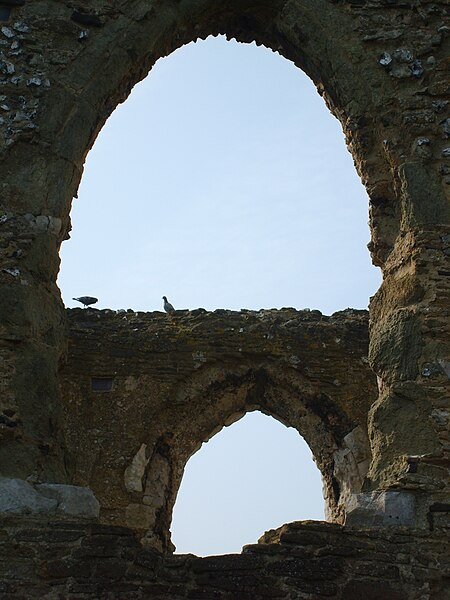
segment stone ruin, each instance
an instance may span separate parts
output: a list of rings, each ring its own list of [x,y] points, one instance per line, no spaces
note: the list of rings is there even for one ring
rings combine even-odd
[[[0,432],[0,598],[80,598],[191,600],[335,599],[442,600],[450,598],[449,490],[450,442],[450,163],[450,5],[445,0],[0,0],[0,314],[1,397]],[[313,80],[330,110],[339,120],[370,201],[371,256],[383,273],[383,283],[371,301],[369,312],[347,310],[328,317],[316,311],[190,311],[167,315],[88,310],[65,310],[56,284],[60,245],[70,232],[70,207],[82,175],[85,157],[108,116],[159,58],[194,40],[218,34],[270,48],[295,63]],[[328,522],[296,522],[268,532],[238,555],[201,558],[173,555],[170,534],[171,513],[186,461],[201,445],[224,426],[256,408],[297,429],[309,444],[323,478]]]

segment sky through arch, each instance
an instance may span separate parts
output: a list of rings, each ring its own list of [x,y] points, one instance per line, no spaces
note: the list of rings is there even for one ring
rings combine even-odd
[[[327,314],[349,307],[365,308],[380,282],[379,270],[372,267],[366,245],[369,240],[367,196],[346,148],[340,124],[329,112],[310,80],[293,64],[266,48],[230,42],[221,37],[187,45],[156,64],[147,78],[134,88],[130,98],[111,115],[89,154],[78,196],[73,205],[71,239],[62,245],[59,283],[66,306],[75,306],[72,296],[91,295],[99,297],[98,308],[149,310],[162,310],[162,295],[166,295],[176,308],[239,309],[279,308],[285,306],[318,309]],[[248,514],[241,511],[242,521],[233,523],[239,539],[211,548],[195,548],[189,530],[186,538],[175,530],[174,541],[178,549],[200,553],[238,551],[243,543],[255,542],[264,530],[288,520],[313,517],[306,508],[308,499],[322,494],[320,480],[300,497],[294,513],[277,518],[277,510],[249,530]],[[281,448],[293,432],[276,423],[270,437],[274,448]],[[306,443],[297,458],[299,469],[312,462]],[[258,436],[256,425],[247,419],[236,428],[245,426],[247,438]],[[233,454],[232,437],[224,436],[223,456]],[[195,511],[198,500],[191,500],[185,518]],[[257,495],[247,501],[256,506]],[[248,466],[243,478],[252,476]],[[205,462],[213,460],[208,450]],[[183,518],[175,513],[175,524]]]
[[[274,419],[256,411],[247,414],[240,420],[223,429],[206,443],[188,461],[175,505],[172,523],[172,540],[177,548],[177,553],[193,553],[197,555],[205,555],[240,552],[244,544],[255,543],[265,530],[278,527],[286,522],[309,519],[324,520],[324,501],[322,493],[320,472],[313,461],[311,452],[305,441],[295,429],[286,427]]]
[[[378,270],[371,266],[368,250],[367,197],[354,168],[338,121],[329,113],[310,80],[291,63],[268,49],[214,38],[183,47],[155,65],[149,76],[134,89],[129,99],[112,114],[88,157],[78,199],[74,199],[72,239],[63,244],[59,282],[66,305],[73,306],[72,296],[93,295],[99,298],[98,308],[161,309],[161,295],[166,294],[177,308],[266,308],[287,306],[317,308],[327,313],[348,307],[365,308],[380,279]]]

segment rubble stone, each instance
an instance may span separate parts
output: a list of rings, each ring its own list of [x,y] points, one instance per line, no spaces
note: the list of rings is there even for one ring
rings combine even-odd
[[[170,511],[186,460],[203,440],[250,409],[266,410],[302,430],[312,448],[325,481],[326,499],[331,519],[341,521],[355,493],[387,499],[393,491],[414,496],[414,521],[422,530],[389,537],[373,529],[350,538],[365,559],[345,562],[343,574],[331,581],[319,575],[309,582],[296,567],[256,589],[254,578],[220,575],[220,585],[191,576],[169,584],[153,570],[132,580],[113,577],[124,570],[111,559],[98,569],[109,580],[108,597],[213,598],[330,597],[446,598],[448,587],[444,540],[436,541],[437,531],[449,533],[450,479],[450,433],[443,423],[450,408],[449,380],[450,344],[450,254],[446,236],[450,233],[450,193],[448,159],[448,1],[313,0],[140,2],[129,0],[95,0],[91,2],[3,0],[1,13],[0,136],[0,215],[14,215],[0,224],[0,393],[0,471],[5,478],[92,486],[101,503],[100,519],[107,519],[107,501],[111,498],[111,521],[124,522],[127,505],[138,504],[155,510],[155,525],[150,534],[168,552]],[[295,351],[287,348],[291,324],[285,312],[281,324],[250,313],[180,314],[178,328],[162,327],[162,342],[141,337],[149,370],[128,367],[141,338],[123,330],[136,318],[133,311],[117,315],[123,326],[101,314],[98,327],[72,319],[70,336],[95,359],[91,371],[83,364],[86,396],[91,396],[90,376],[115,378],[106,365],[125,363],[112,394],[136,395],[130,412],[114,397],[117,416],[92,409],[94,421],[104,416],[98,441],[90,428],[82,439],[93,441],[89,454],[71,435],[68,422],[80,433],[88,407],[73,402],[82,396],[73,364],[59,370],[68,349],[68,320],[56,285],[60,246],[70,231],[70,208],[83,172],[85,158],[107,118],[159,59],[187,43],[221,33],[242,42],[264,44],[304,70],[341,124],[350,153],[368,192],[372,261],[383,270],[383,284],[370,302],[369,353],[350,352],[359,328],[349,313],[320,324],[317,312],[293,314]],[[93,563],[73,556],[69,541],[66,554],[55,559],[55,549],[40,563],[34,543],[7,545],[1,593],[7,597],[102,596]],[[131,503],[123,474],[144,442],[150,459],[145,471],[157,489],[147,494],[147,478]],[[335,354],[326,368],[309,335],[319,331]],[[221,414],[217,400],[211,412],[200,413],[199,394],[208,391],[208,399],[217,398],[215,383],[225,408]],[[342,326],[347,335],[341,348],[334,347],[326,332]],[[197,412],[191,432],[176,420],[177,413],[187,414],[194,405]],[[128,444],[119,437],[118,426],[133,418],[136,424]],[[279,542],[267,545],[267,562],[290,550]],[[355,431],[367,434],[371,455],[362,459],[365,449],[350,434]],[[136,321],[159,333],[163,315]],[[105,353],[89,345],[99,342],[95,331],[108,332]],[[367,369],[367,402],[360,399],[362,366]],[[333,548],[344,548],[345,534],[333,531]],[[383,544],[391,552],[388,567],[379,559]],[[209,330],[220,322],[226,344]],[[228,329],[243,328],[241,346]],[[49,536],[51,529],[30,529],[29,535]],[[303,335],[313,358],[310,364],[302,349]],[[140,424],[158,422],[147,437]],[[145,403],[137,392],[142,384],[150,392]],[[109,483],[98,467],[112,469]],[[314,385],[312,394],[305,393],[305,381]],[[346,396],[352,388],[352,376],[357,396]],[[176,361],[183,367],[175,381]],[[313,575],[315,563],[304,563]],[[183,344],[184,333],[193,345]],[[158,352],[167,358],[158,364]]]

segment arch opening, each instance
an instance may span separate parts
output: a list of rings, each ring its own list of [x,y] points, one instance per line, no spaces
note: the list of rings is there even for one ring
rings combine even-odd
[[[258,410],[300,433],[304,438],[312,452],[323,481],[323,493],[327,520],[342,523],[345,516],[346,505],[353,494],[361,491],[370,458],[370,454],[364,418],[359,426],[358,410],[354,411],[345,406],[345,398],[350,389],[344,389],[344,398],[329,396],[294,370],[281,365],[267,367],[241,364],[229,365],[223,370],[217,367],[204,368],[185,381],[176,397],[177,415],[171,417],[171,433],[160,437],[149,453],[145,466],[145,490],[142,500],[145,512],[150,510],[147,530],[134,520],[144,536],[145,543],[166,550],[172,548],[170,529],[173,509],[186,465],[192,456],[201,448],[202,442],[209,440],[225,426],[233,424],[248,412]]]
[[[403,64],[403,53],[394,51],[395,39],[386,40],[382,5],[366,13],[365,8],[331,1],[238,2],[201,1],[155,4],[123,1],[118,12],[101,3],[95,8],[98,27],[84,32],[71,18],[71,8],[64,4],[43,19],[42,3],[22,3],[13,11],[24,18],[25,27],[11,27],[4,35],[18,38],[4,49],[11,58],[2,81],[5,92],[2,120],[4,169],[2,230],[5,234],[2,279],[6,291],[3,336],[10,348],[6,353],[5,389],[7,421],[14,415],[13,430],[6,437],[0,459],[8,474],[24,478],[31,476],[50,481],[68,481],[56,365],[66,350],[65,314],[55,282],[58,268],[58,247],[67,232],[71,195],[77,188],[86,153],[113,108],[146,73],[154,61],[193,39],[223,32],[244,41],[256,40],[278,51],[304,69],[317,84],[340,121],[371,197],[372,253],[377,264],[386,265],[384,285],[371,304],[371,362],[380,380],[379,402],[370,409],[369,424],[374,456],[365,490],[410,488],[410,477],[403,478],[404,456],[441,456],[444,446],[431,414],[440,401],[434,394],[434,371],[423,364],[436,362],[438,333],[423,326],[435,308],[439,314],[440,282],[447,274],[440,266],[434,278],[435,248],[440,261],[445,259],[445,225],[449,210],[445,201],[445,133],[442,68],[445,63],[445,32],[428,48],[424,31],[441,32],[441,13],[431,11],[428,19],[400,4],[388,12],[400,35],[411,42],[411,65]],[[404,394],[407,401],[428,398],[417,407],[424,435],[412,436],[408,426],[392,432],[399,410],[409,424],[408,402],[396,402]],[[433,467],[426,458],[417,471],[433,476]],[[32,61],[24,48],[40,49]],[[434,499],[436,486],[431,481],[426,489]],[[429,95],[418,93],[425,83],[430,90]],[[28,372],[18,375],[24,365],[32,365]]]
[[[240,552],[243,544],[254,543],[264,531],[295,520],[324,520],[324,502],[320,472],[314,463],[310,449],[302,437],[295,429],[286,427],[273,418],[258,411],[248,413],[213,437],[188,460],[174,508],[171,531],[177,553],[193,553],[197,555],[208,555]]]
[[[164,474],[166,488],[171,488],[167,493],[167,497],[163,494],[159,497],[153,497],[151,492],[146,495],[144,489],[144,498],[146,498],[143,508],[151,506],[154,501],[156,508],[153,514],[148,517],[151,527],[155,526],[155,529],[151,533],[151,535],[155,534],[156,542],[157,547],[161,547],[165,549],[170,547],[170,537],[168,531],[168,521],[170,520],[171,508],[171,504],[173,500],[174,491],[176,487],[171,479],[173,476],[170,471],[173,465],[175,465],[175,471],[179,470],[179,463],[175,462],[171,463],[167,457],[158,454],[159,450],[158,449],[154,463],[158,468],[155,467],[155,472],[161,467]],[[319,436],[322,436],[321,442],[317,442],[318,444],[323,442],[323,452],[317,452],[316,455],[320,457],[322,473],[323,473],[326,480],[326,493],[329,512],[333,519],[342,518],[343,504],[344,493],[338,482],[339,478],[335,471],[334,452],[340,450],[341,438],[336,442],[334,438],[335,433],[330,430],[333,428],[327,429],[327,424],[321,424]],[[280,202],[280,197],[284,194],[287,196],[291,195],[291,199],[295,198],[299,191],[299,180],[297,180],[297,186],[290,190],[283,189],[282,191],[271,188],[272,196],[264,197],[264,201],[260,204],[265,205],[270,204],[271,199],[279,211],[271,215],[266,218],[264,234],[265,238],[273,240],[273,236],[271,236],[274,227],[277,227],[279,231],[284,233],[284,229],[288,228],[287,224],[288,222],[291,226],[294,222],[296,220],[291,218],[292,215],[287,208],[287,203]],[[151,276],[151,273],[147,274],[147,277],[143,277],[139,265],[143,265],[145,262],[149,262],[147,257],[144,257],[138,265],[132,263],[136,263],[136,257],[138,254],[138,247],[143,238],[146,229],[144,226],[144,230],[137,230],[141,231],[141,235],[136,235],[136,232],[133,232],[132,249],[131,258],[128,260],[121,256],[121,262],[122,266],[128,264],[133,264],[133,269],[130,269],[131,273],[130,272],[131,277],[128,281],[121,278],[120,283],[120,291],[126,291],[128,294],[130,287],[127,283],[133,279],[139,279],[144,289],[149,279],[153,281],[156,279]],[[303,253],[297,248],[291,250],[283,251],[278,255],[275,266],[273,267],[272,272],[279,274],[280,269],[280,265],[286,266],[287,268],[285,272],[287,280],[293,280],[291,276],[295,269],[295,260],[292,258],[301,255],[306,257],[305,263],[310,262],[310,257],[314,254],[317,247],[314,247],[312,253],[310,247],[305,247]],[[294,301],[286,302],[282,292],[279,297],[281,301],[277,302],[267,301],[255,305],[257,306],[266,305],[276,305],[281,306],[284,304],[297,304],[297,306],[301,307],[307,304],[314,306],[318,306],[328,312],[337,308],[343,308],[350,304],[362,306],[360,303],[349,300],[347,295],[342,304],[329,308],[321,304],[321,300],[317,301],[307,301],[301,304]],[[268,258],[273,246],[269,246],[269,251],[264,258],[264,260],[259,260],[259,262],[254,262],[251,266],[252,277],[245,276],[241,279],[249,281],[255,287],[261,280],[261,273],[268,272],[272,269],[267,268]],[[215,288],[222,292],[226,289],[236,290],[239,286],[236,283],[235,271],[233,271],[230,278],[221,287],[217,285],[211,285],[211,282],[208,277],[204,277],[204,281],[207,279],[209,288]],[[329,219],[331,226],[329,237],[332,238],[336,229],[336,216],[330,219],[329,218],[332,213],[332,210],[324,210],[321,217],[320,215],[317,219],[316,224],[318,228],[322,225],[324,220]],[[172,197],[176,196],[176,191],[170,186],[174,183],[170,178],[171,172],[169,168],[164,174],[164,180],[169,191],[169,196],[166,195],[161,203],[164,208],[171,204],[166,201]],[[183,203],[175,205],[175,210],[169,212],[165,211],[163,221],[168,222],[170,225],[178,215],[178,211],[182,206],[184,204],[189,204],[188,200],[193,200],[191,193],[191,197],[187,199],[183,198]],[[148,206],[145,205],[148,204],[147,199],[145,199],[144,208],[140,213],[138,209],[138,215],[134,214],[132,216],[132,223],[128,228],[122,220],[121,227],[125,230],[130,229],[131,231],[133,221],[137,229],[142,223],[141,214],[145,214],[145,210],[148,210]],[[317,297],[323,299],[325,296],[329,301],[329,288],[330,282],[329,277],[324,274],[322,277],[318,277],[316,272],[315,277],[327,283],[324,289],[323,287]],[[200,219],[200,223],[203,217],[201,208],[207,207],[210,214],[212,212],[209,205],[206,201],[209,199],[206,193],[208,191],[208,187],[206,187],[206,191],[202,190],[204,202],[197,211],[196,216]],[[289,127],[284,127],[283,131],[281,136],[279,129],[281,129],[278,122],[276,122],[271,125],[274,126],[281,139],[286,143],[286,140],[292,133]],[[284,171],[283,172],[284,154],[282,157],[278,157],[278,171],[274,171],[277,176],[271,179],[277,180],[282,179]],[[199,254],[194,252],[191,256],[188,255],[186,262],[182,261],[182,265],[183,269],[186,269],[186,265],[194,263],[194,259]],[[334,251],[334,256],[336,259],[336,248],[333,248],[332,244],[327,244],[325,253],[326,259],[329,263],[330,252]],[[328,189],[329,191],[328,196],[330,197],[336,194],[336,182],[331,176],[329,183],[333,184]],[[300,221],[301,220],[297,220],[294,226],[290,232],[292,236],[298,238],[300,233],[298,229]],[[264,284],[262,287],[265,293],[269,289],[278,289],[276,284],[272,281]],[[343,241],[354,240],[355,238],[350,232],[351,228],[344,232]],[[345,270],[353,275],[358,274],[357,280],[360,285],[360,269],[356,267],[351,270],[347,269]],[[308,203],[309,198],[305,195],[302,207],[307,213],[311,203]],[[92,270],[96,273],[95,280],[98,281],[98,272],[103,272],[105,260],[102,260],[101,268]],[[358,478],[356,485],[348,485],[350,492],[352,492],[356,489],[360,489],[360,482]],[[258,208],[260,213],[261,211],[257,201],[254,204],[255,210],[250,217],[258,216]],[[240,176],[244,190],[248,188],[248,183],[241,172]],[[169,265],[170,269],[167,269],[167,263],[165,263],[166,270],[171,271],[171,277],[174,278],[173,268],[175,261],[174,259]],[[161,250],[161,244],[156,243],[154,247],[154,253],[150,252],[150,254],[158,254]],[[261,177],[262,181],[263,187],[267,188],[269,183],[270,178]],[[218,302],[212,306],[202,301],[202,305],[206,305],[208,308],[220,306],[223,306],[223,302]],[[148,310],[148,308],[153,308],[152,306],[144,305],[137,305],[133,303],[135,308]],[[177,176],[172,179],[176,180],[178,176],[184,181],[183,175],[190,169],[186,169],[180,173],[177,172]],[[257,172],[266,174],[266,171],[262,168],[257,171],[253,166],[249,171],[253,170],[252,176]],[[297,297],[301,296],[303,300],[305,297],[305,286],[303,286],[300,291],[300,295],[297,291]],[[349,288],[357,288],[356,284],[350,285],[347,282],[344,286],[346,293]],[[226,214],[219,211],[219,217],[217,220],[222,224],[224,220],[222,217],[226,216]],[[152,475],[147,480],[146,489],[150,489],[152,482],[153,482]],[[116,213],[121,211],[119,209],[121,205],[119,204],[116,211],[112,209],[113,220],[116,220]],[[227,192],[232,196],[236,193],[238,187],[234,181],[235,185],[230,190],[234,193]],[[159,296],[163,292],[169,295],[165,285],[161,290],[157,297],[157,301],[159,302]],[[242,256],[242,245],[236,244],[239,248],[239,252],[237,254],[239,260]],[[345,154],[347,161],[350,157],[346,154],[341,138],[340,143],[341,148]],[[242,219],[247,224],[252,220],[245,214]],[[189,230],[189,226],[186,227],[186,222],[182,216],[181,221],[184,228]],[[259,53],[264,52],[264,50],[259,48],[253,48],[251,52],[255,51]],[[217,262],[213,262],[213,266],[217,272],[221,272],[221,269],[217,269]],[[369,293],[365,294],[364,307],[366,306],[367,299],[372,290]],[[194,249],[200,249],[203,254],[209,254],[202,251],[205,249],[194,245]],[[172,292],[169,298],[171,300],[179,307],[178,303],[174,300]],[[350,186],[342,185],[348,195]],[[350,424],[347,423],[348,427],[344,433],[351,433]],[[240,308],[242,305],[240,300],[238,304],[232,308]],[[353,167],[348,163],[350,168],[349,171],[354,175]],[[365,243],[358,244],[362,250],[365,248]],[[163,245],[162,248],[164,255],[167,256],[163,249],[168,249],[168,246]],[[159,485],[158,475],[156,475],[155,485]],[[127,305],[117,305],[116,308],[120,308],[127,307]],[[89,249],[93,245],[88,243],[84,245]],[[347,476],[346,471],[342,474],[344,481]],[[323,398],[316,395],[320,404]],[[365,250],[363,252],[368,263],[368,257]],[[258,144],[253,143],[253,147],[259,149]],[[347,222],[342,214],[342,223]],[[224,244],[225,251],[230,247],[226,244]],[[250,187],[251,189],[251,184],[255,179],[250,178]],[[298,75],[298,70],[292,69],[295,74]],[[117,272],[117,265],[114,265],[114,272]],[[175,480],[178,478],[179,474],[175,472]],[[335,238],[332,243],[339,245]],[[343,258],[342,263],[348,263],[348,261]],[[197,289],[201,289],[202,285],[196,285]],[[132,518],[132,523],[138,523],[137,517],[133,522]],[[234,172],[227,163],[229,171]],[[365,203],[361,202],[360,207],[365,206]],[[300,178],[300,182],[303,186],[304,181]],[[291,296],[295,298],[296,296],[294,291]],[[139,506],[138,501],[132,506]],[[270,56],[278,61],[278,57]],[[324,107],[322,106],[319,108],[324,112]],[[272,135],[272,139],[276,139],[276,135]],[[176,144],[172,142],[172,146],[176,148]],[[179,95],[175,94],[174,97],[178,99]],[[145,170],[141,167],[140,174]],[[215,43],[220,40],[210,40]],[[85,272],[83,272],[83,278],[85,281]],[[154,193],[151,196],[155,197],[158,195]],[[316,415],[315,417],[320,420],[320,416]],[[308,163],[309,167],[311,171],[311,163]],[[231,212],[235,206],[231,205]],[[169,446],[173,442],[166,442]],[[251,240],[248,246],[252,247]],[[318,100],[314,90],[315,99]],[[193,306],[188,300],[187,304]],[[231,303],[227,302],[226,305],[230,306]],[[295,367],[295,363],[293,362],[291,366]],[[297,139],[301,137],[301,135],[297,135]],[[325,168],[325,162],[321,163]],[[341,204],[341,212],[345,212],[342,209],[342,205]],[[353,250],[351,250],[349,254],[353,254]],[[110,275],[110,281],[114,277]],[[351,424],[352,428],[357,424]],[[213,229],[214,234],[218,231]],[[265,128],[259,126],[260,130]],[[303,93],[306,94],[306,87]],[[295,361],[296,357],[294,355],[293,360]],[[150,468],[153,463],[150,461]],[[333,122],[337,127],[337,122]],[[232,146],[231,141],[228,146]],[[120,233],[116,236],[120,238]],[[257,247],[257,243],[252,245]],[[248,288],[252,290],[252,285]],[[175,438],[175,444],[177,443],[177,439]],[[306,158],[307,153],[303,154]],[[338,274],[337,279],[341,278]],[[309,217],[311,218],[311,213],[309,213]],[[162,218],[160,214],[160,223]],[[328,402],[325,396],[325,402]],[[206,245],[209,250],[209,247],[207,243]],[[295,109],[299,109],[297,105]],[[309,121],[313,121],[312,117]],[[318,150],[317,154],[321,154]],[[227,180],[231,180],[230,176]],[[360,187],[358,191],[362,191]],[[322,193],[322,201],[323,199],[323,191]],[[181,234],[178,238],[182,238]],[[256,273],[258,277],[254,277]],[[186,282],[186,278],[182,281]],[[170,447],[168,452],[170,455]],[[271,114],[270,111],[266,114]],[[261,199],[258,196],[257,200]],[[176,274],[174,279],[177,279]],[[145,504],[146,501],[150,504]],[[291,68],[287,62],[286,64]],[[294,170],[291,166],[292,172]],[[319,177],[320,180],[324,178]],[[314,196],[313,192],[310,193]],[[158,217],[154,220],[157,221]],[[91,203],[92,206],[95,203]],[[182,258],[186,258],[184,255]],[[119,171],[118,167],[116,170]],[[163,445],[166,443],[165,440]],[[195,306],[199,304],[194,304]]]
[[[122,186],[119,199],[108,211],[109,225],[103,228],[116,248],[118,240],[132,230],[129,258],[125,258],[122,246],[110,274],[106,273],[108,248],[99,259],[98,267],[91,269],[93,286],[102,278],[106,296],[123,298],[115,306],[108,302],[107,308],[143,310],[159,308],[163,292],[178,308],[202,306],[208,309],[295,305],[299,308],[313,306],[329,313],[351,305],[365,308],[369,297],[378,285],[378,273],[371,269],[364,232],[358,240],[349,213],[357,206],[360,231],[367,232],[365,195],[344,145],[339,124],[326,110],[311,83],[295,66],[266,49],[208,37],[204,43],[184,47],[157,65],[142,86],[154,82],[153,92],[164,86],[175,71],[162,69],[178,56],[186,55],[177,82],[181,87],[171,89],[163,124],[153,121],[146,137],[161,155],[168,157],[172,148],[178,156],[177,166],[165,159],[151,170],[155,155],[147,156],[131,175],[144,186],[145,192],[135,212],[123,209],[123,197],[134,194]],[[332,440],[325,427],[321,432],[325,447],[321,468],[326,470],[328,508],[333,518],[342,517],[343,490],[338,485],[334,470]],[[196,65],[198,79],[208,80],[195,112],[185,112],[186,93],[193,71],[188,69],[202,49],[207,61]],[[236,51],[250,57],[240,61],[240,85],[233,85],[239,91],[225,97],[221,104],[206,95],[206,91],[220,87],[224,95],[228,86],[223,66],[232,74],[236,69]],[[175,113],[175,129],[186,121],[192,125],[188,135],[170,134],[163,127]],[[158,526],[164,548],[168,539],[167,526],[172,498]],[[239,144],[251,158],[242,170],[232,154]],[[139,97],[137,103],[147,112],[160,114],[147,93]],[[274,89],[258,119],[254,119],[255,101]],[[216,113],[231,115],[238,123],[227,122],[218,130],[214,130]],[[370,287],[354,300],[347,292],[363,290],[361,272],[369,273]],[[114,176],[107,186],[100,185],[98,194],[120,189],[120,179]],[[91,248],[98,240],[98,231],[93,227],[92,242],[83,243],[87,260],[92,261]],[[177,148],[182,137],[188,140],[201,138],[194,151],[186,145],[183,152]],[[160,169],[162,173],[160,188],[149,193],[147,186]],[[323,152],[324,146],[329,154],[341,156],[345,169],[333,160],[333,172]],[[152,208],[152,225],[142,218],[154,198],[161,211]],[[129,148],[131,144],[112,144],[109,153],[106,141],[106,156],[112,161],[120,145]],[[297,145],[296,140],[317,138],[320,143],[315,147]],[[123,177],[123,155],[119,153],[113,171]],[[160,291],[151,299],[145,296],[149,280]],[[307,176],[315,172],[317,186],[304,189]],[[253,129],[263,133],[258,137],[246,136],[246,126],[253,121]],[[132,125],[141,135],[144,121],[141,114]],[[186,177],[193,170],[197,178],[187,192]],[[242,98],[236,99],[242,90],[246,91],[247,106],[239,113]],[[120,214],[120,230],[112,237],[110,228]],[[219,260],[230,255],[230,247],[235,249],[233,265]],[[214,154],[224,145],[229,155],[218,160]],[[127,299],[135,282],[139,283],[135,301]],[[203,113],[208,103],[216,108],[207,119]],[[210,178],[203,183],[204,164],[211,168]],[[214,84],[208,79],[214,69],[221,74]],[[188,269],[193,265],[201,273],[197,280]],[[246,253],[252,258],[245,270],[241,268]],[[265,72],[267,64],[259,59],[263,56],[271,63],[268,76]],[[91,155],[102,152],[99,139]],[[335,293],[340,285],[340,299],[333,298],[330,289]],[[319,115],[326,118],[327,124],[317,125]],[[303,114],[298,116],[299,100],[304,103]],[[215,298],[204,298],[211,290],[218,292]],[[231,47],[233,54],[231,62],[224,61]],[[162,254],[165,262],[147,259]],[[362,262],[348,268],[357,255]],[[242,222],[243,226],[234,239],[233,232]],[[82,268],[80,281],[86,282],[86,272]],[[228,224],[221,242],[218,233]],[[158,271],[146,270],[149,266],[164,267]],[[311,260],[322,250],[321,261]],[[306,98],[315,99],[307,110]],[[218,69],[216,51],[222,52]],[[204,131],[198,132],[198,125],[204,121]],[[333,255],[333,270],[329,267],[331,251]],[[226,176],[217,184],[217,173]],[[174,244],[168,235],[174,228]],[[211,236],[205,241],[205,232],[209,228]],[[209,264],[198,266],[206,256]],[[346,191],[337,199],[337,189]],[[142,241],[146,244],[141,256],[140,248]],[[177,111],[182,97],[183,111]],[[178,243],[187,235],[187,244]],[[220,165],[219,171],[214,169],[214,161]],[[339,203],[339,214],[332,208]],[[93,197],[88,212],[96,203]],[[122,107],[131,106],[133,98]],[[80,295],[69,291],[66,296]],[[75,235],[81,229],[75,224]],[[319,240],[317,230],[324,233]],[[320,168],[313,168],[318,159]],[[319,274],[320,261],[324,268]],[[148,175],[143,183],[142,173]],[[278,102],[281,108],[273,111]],[[322,203],[321,211],[314,210]],[[297,245],[299,239],[307,243]]]
[[[344,144],[339,124],[326,109],[309,79],[296,66],[266,49],[212,37],[201,43],[188,45],[156,64],[150,75],[109,120],[89,156],[85,177],[73,213],[74,229],[73,240],[63,245],[59,283],[67,305],[82,286],[101,298],[98,307],[146,310],[159,308],[163,292],[179,308],[203,306],[208,309],[295,305],[318,308],[327,314],[350,306],[364,309],[379,283],[379,273],[371,266],[367,249],[367,198]],[[159,291],[148,297],[148,280]],[[108,206],[97,200],[100,196],[108,197]],[[163,254],[164,261],[148,259]],[[87,273],[84,265],[89,262],[93,267]]]
[[[90,486],[99,498],[103,522],[124,524],[136,530],[146,544],[165,552],[171,550],[170,529],[173,508],[186,465],[203,443],[247,413],[257,410],[300,432],[310,447],[322,476],[327,520],[343,523],[348,499],[361,491],[370,461],[366,417],[368,408],[376,396],[376,381],[365,362],[360,359],[367,351],[367,312],[352,311],[331,318],[292,309],[255,312],[184,313],[169,320],[164,314],[115,314],[111,312],[69,311],[73,331],[68,364],[61,374],[67,410],[66,434],[73,459],[72,484]],[[100,396],[91,386],[92,378],[115,372],[112,388]]]

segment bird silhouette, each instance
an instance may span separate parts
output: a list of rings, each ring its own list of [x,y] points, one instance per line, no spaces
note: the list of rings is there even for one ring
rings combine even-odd
[[[73,298],[73,299],[83,304],[85,308],[89,306],[98,302],[98,299],[94,297],[86,296],[81,296],[83,297]]]
[[[170,313],[174,312],[175,310],[172,304],[169,303],[166,296],[163,296],[162,298],[164,302],[163,305],[165,312]]]

